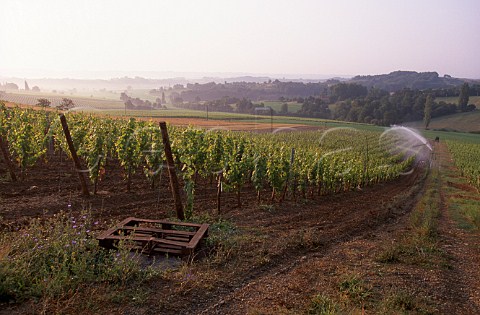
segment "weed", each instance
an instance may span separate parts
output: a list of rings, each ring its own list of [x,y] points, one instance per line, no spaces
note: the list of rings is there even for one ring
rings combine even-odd
[[[260,307],[250,308],[247,312],[248,315],[291,315],[298,314],[297,312],[293,311],[281,306],[277,305],[278,306],[270,307],[271,308],[264,307]]]
[[[319,295],[314,296],[311,301],[307,312],[308,315],[329,315],[338,314],[339,312],[339,307],[337,303],[333,301],[328,297],[322,294],[317,294]]]
[[[381,306],[382,312],[390,314],[399,312],[403,313],[424,314],[431,314],[433,313],[426,304],[427,303],[416,296],[404,291],[400,290],[391,293],[382,301]]]
[[[353,274],[345,276],[343,280],[339,284],[339,289],[342,294],[349,300],[355,304],[363,307],[368,298],[372,295],[372,291],[363,281],[357,274]]]
[[[397,244],[391,244],[382,251],[376,258],[377,261],[383,263],[395,263],[400,262],[401,258],[400,260],[403,250],[401,246]]]
[[[263,211],[265,211],[269,213],[274,213],[276,209],[275,205],[273,204],[261,204],[260,206],[259,204],[259,209]]]

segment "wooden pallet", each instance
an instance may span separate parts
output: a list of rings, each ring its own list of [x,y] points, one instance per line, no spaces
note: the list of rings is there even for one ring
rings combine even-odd
[[[99,242],[100,246],[110,249],[116,249],[119,241],[124,241],[134,250],[138,250],[150,255],[158,253],[165,253],[177,255],[191,255],[202,239],[208,236],[209,224],[199,224],[158,220],[142,219],[133,217],[129,217],[119,223],[114,227],[100,234],[97,238]]]

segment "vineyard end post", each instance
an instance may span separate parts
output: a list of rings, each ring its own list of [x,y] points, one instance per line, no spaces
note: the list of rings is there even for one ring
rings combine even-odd
[[[78,174],[82,190],[83,195],[88,196],[90,195],[89,191],[84,175],[81,171],[82,169],[81,164],[74,146],[68,126],[65,115],[61,113],[60,118],[63,130],[65,135],[69,150],[71,153],[77,173]]]
[[[170,143],[167,129],[166,122],[160,122],[159,124],[161,129],[162,137],[169,175],[170,181],[170,186],[172,193],[175,205],[177,216],[178,219],[183,220],[185,219],[185,216],[180,193],[180,189],[172,153]]]

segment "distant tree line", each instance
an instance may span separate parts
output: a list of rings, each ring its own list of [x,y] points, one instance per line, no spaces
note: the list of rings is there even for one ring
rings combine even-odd
[[[426,72],[404,71],[396,71],[388,74],[375,75],[359,76],[353,77],[348,83],[357,83],[367,87],[368,88],[379,88],[391,92],[399,91],[405,88],[417,90],[438,89],[453,87],[457,87],[462,84],[464,80],[445,75],[440,78],[437,72]]]
[[[386,126],[411,121],[422,120],[424,117],[427,98],[430,94],[420,91],[407,89],[391,94],[383,90],[377,89],[371,89],[367,95],[336,102],[333,106],[331,119],[374,124]],[[458,110],[456,104],[449,104],[442,101],[431,103],[431,118],[454,113]]]
[[[10,82],[6,82],[5,84],[1,84],[0,82],[0,91],[13,90],[19,90],[19,86],[17,84]],[[29,91],[31,90],[36,92],[40,92],[40,88],[37,86],[33,86],[31,89],[29,86],[27,82],[28,81],[24,81],[24,87],[25,91]]]
[[[431,118],[433,118],[458,112],[472,111],[476,109],[475,105],[468,104],[470,92],[468,83],[464,83],[460,89],[458,87],[459,95],[458,104],[448,103],[443,101],[435,102],[436,90],[428,90],[424,91],[409,89],[405,89],[395,92],[390,93],[384,90],[376,88],[367,89],[356,83],[341,83],[330,87],[331,92],[329,98],[330,106],[326,103],[324,98],[306,98],[302,104],[302,109],[296,114],[304,116],[310,116],[324,118],[381,125],[388,125],[397,124],[409,121],[423,120],[427,116],[426,123],[427,127]]]
[[[472,93],[467,82],[458,88],[456,94],[459,95],[458,104],[448,103],[441,101],[436,101],[437,90],[431,90],[421,91],[407,88],[396,92],[390,92],[376,88],[368,88],[356,83],[339,83],[330,86],[328,92],[321,96],[297,97],[293,98],[279,97],[280,102],[284,102],[279,113],[272,110],[272,114],[329,119],[373,124],[386,126],[411,121],[424,120],[427,127],[432,118],[459,112],[471,111],[476,109],[473,104],[468,105],[468,97]],[[271,114],[264,110],[264,104],[255,104],[246,98],[224,97],[223,98],[211,101],[207,101],[185,102],[180,102],[175,106],[188,109],[253,114]],[[288,113],[288,103],[293,101],[303,105],[297,113]]]
[[[3,90],[18,90],[19,88],[17,84],[9,82],[6,82],[6,83],[2,85],[0,82],[0,88]]]
[[[195,110],[223,112],[239,113],[248,114],[255,114],[264,115],[275,114],[275,111],[269,108],[267,109],[262,102],[262,104],[254,104],[252,101],[245,98],[225,97],[217,100],[200,102],[187,102],[176,104],[175,103],[176,107]]]
[[[329,83],[325,82],[312,83],[292,82],[283,82],[276,80],[262,83],[248,82],[238,82],[219,84],[213,82],[204,84],[187,84],[185,89],[175,89],[174,93],[185,102],[198,102],[199,99],[203,101],[213,101],[227,97],[232,97],[240,99],[245,98],[253,101],[264,100],[277,100],[281,97],[286,97],[290,98],[299,97],[319,96],[323,93],[327,93]]]
[[[143,110],[162,109],[166,109],[166,107],[162,105],[162,99],[157,97],[155,102],[152,102],[148,100],[143,100],[139,98],[133,98],[129,96],[124,92],[122,92],[120,96],[120,99],[124,102],[127,109],[134,110]]]

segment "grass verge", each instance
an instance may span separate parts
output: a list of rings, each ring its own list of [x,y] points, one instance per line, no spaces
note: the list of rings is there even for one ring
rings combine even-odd
[[[34,219],[25,227],[16,231],[5,233],[0,236],[0,302],[7,303],[18,303],[30,300],[45,301],[75,296],[76,292],[89,286],[97,286],[108,285],[119,289],[138,284],[160,275],[161,271],[152,267],[143,267],[137,255],[131,253],[125,244],[120,244],[119,251],[108,251],[98,246],[93,230],[97,222],[92,222],[90,214],[84,213],[75,217],[66,213],[59,213],[46,220]]]

